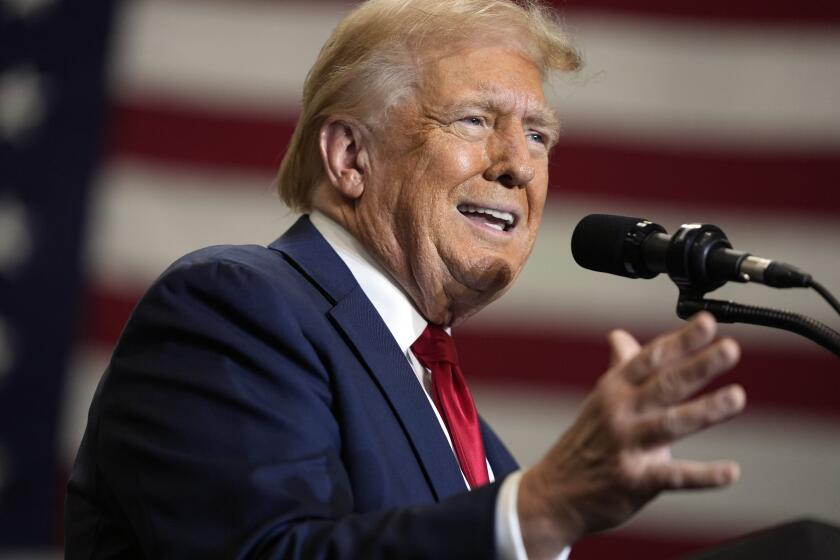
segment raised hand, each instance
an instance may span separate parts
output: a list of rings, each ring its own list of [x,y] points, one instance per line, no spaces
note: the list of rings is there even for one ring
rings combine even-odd
[[[629,333],[618,330],[608,335],[612,351],[610,369],[601,377],[574,424],[540,462],[524,474],[519,488],[518,506],[521,528],[529,558],[553,557],[565,546],[584,535],[617,526],[622,523],[663,490],[711,488],[724,486],[739,478],[739,466],[731,461],[699,462],[680,460],[672,457],[669,445],[679,439],[729,419],[743,410],[746,400],[744,391],[739,385],[729,385],[714,392],[687,400],[722,373],[732,368],[738,361],[740,353],[737,343],[729,337],[715,340],[716,324],[711,314],[700,313],[681,328],[661,336],[642,348]]]

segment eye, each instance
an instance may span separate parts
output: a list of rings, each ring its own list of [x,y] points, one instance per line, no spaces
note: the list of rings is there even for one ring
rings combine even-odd
[[[542,133],[534,131],[529,131],[526,135],[529,140],[539,143],[544,145],[547,144],[547,139]]]
[[[461,122],[474,126],[483,126],[486,124],[486,120],[482,117],[476,116],[469,116],[461,119]]]

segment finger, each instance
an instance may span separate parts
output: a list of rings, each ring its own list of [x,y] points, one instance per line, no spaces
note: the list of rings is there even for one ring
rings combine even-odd
[[[660,490],[698,489],[724,487],[734,482],[740,477],[740,468],[737,463],[730,461],[722,461],[709,463],[681,460],[674,460],[666,463],[650,465],[646,471],[645,477],[653,488]]]
[[[650,376],[641,389],[638,403],[641,410],[653,405],[670,405],[681,401],[695,393],[722,373],[731,369],[738,361],[740,357],[740,348],[734,340],[729,338],[724,338],[677,364],[656,375]]]
[[[630,360],[640,351],[641,347],[634,337],[627,332],[619,329],[609,333],[608,337],[608,341],[610,345],[610,360],[609,365],[612,367]]]
[[[712,315],[706,312],[699,312],[681,328],[662,335],[644,347],[628,364],[625,374],[628,380],[633,383],[638,383],[643,381],[652,373],[673,361],[688,355],[708,344],[714,337],[716,330],[716,322]]]
[[[670,407],[639,424],[636,433],[636,439],[642,446],[651,447],[669,444],[681,438],[725,421],[740,413],[746,406],[746,393],[740,385],[730,385],[712,393],[686,403]]]

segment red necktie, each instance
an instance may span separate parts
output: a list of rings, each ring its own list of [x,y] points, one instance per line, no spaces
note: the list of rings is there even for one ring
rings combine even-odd
[[[474,403],[459,366],[457,354],[453,340],[442,328],[429,324],[411,348],[414,354],[422,365],[431,371],[433,398],[447,428],[460,466],[471,489],[489,482],[483,444],[480,433],[478,417]]]

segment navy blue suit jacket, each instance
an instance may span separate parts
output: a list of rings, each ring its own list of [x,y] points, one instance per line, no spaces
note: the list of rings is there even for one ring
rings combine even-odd
[[[92,404],[87,429],[69,482],[66,506],[66,557],[73,559],[112,558],[188,559],[193,558],[488,558],[494,557],[494,513],[499,481],[517,466],[495,434],[482,424],[484,444],[498,482],[467,493],[457,462],[421,387],[397,343],[340,258],[305,217],[268,248],[253,246],[210,247],[186,256],[171,266],[144,296],[126,326]]]

